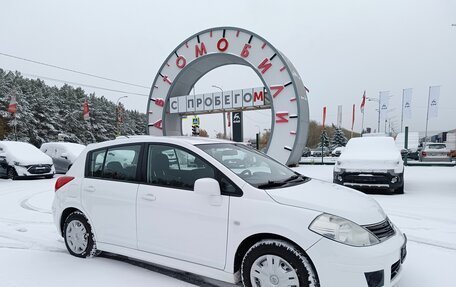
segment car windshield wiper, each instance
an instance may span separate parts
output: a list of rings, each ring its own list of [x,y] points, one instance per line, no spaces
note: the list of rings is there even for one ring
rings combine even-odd
[[[297,180],[302,181],[306,180],[304,179],[306,178],[301,175],[297,174],[294,175],[286,179],[278,181],[272,181],[270,180],[266,183],[259,185],[258,188],[266,188],[279,187],[291,182],[293,182]]]

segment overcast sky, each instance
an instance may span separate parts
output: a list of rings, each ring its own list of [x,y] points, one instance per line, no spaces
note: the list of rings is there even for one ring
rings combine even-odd
[[[429,131],[456,129],[456,25],[456,1],[452,0],[312,1],[251,1],[241,0],[219,1],[112,1],[44,1],[0,0],[0,53],[5,53],[150,87],[159,68],[168,55],[186,38],[204,29],[220,26],[234,26],[250,30],[264,37],[291,60],[309,89],[310,118],[321,122],[322,107],[326,105],[328,110],[327,123],[336,122],[337,105],[343,105],[343,126],[350,128],[352,103],[357,107],[355,130],[361,130],[360,102],[364,89],[369,97],[378,97],[379,91],[387,90],[393,95],[390,116],[395,129],[400,129],[400,105],[403,88],[413,88],[413,119],[405,123],[414,131],[424,131],[428,91],[430,85],[441,85],[439,117],[429,121]],[[150,89],[118,84],[13,59],[0,55],[0,68],[19,71],[25,75],[36,75],[148,95]],[[196,93],[216,92],[212,85],[221,86],[224,90],[260,86],[261,82],[254,72],[245,67],[229,66],[212,71],[196,84]],[[259,112],[248,112],[246,119],[250,124],[245,129],[245,135],[250,138],[257,130],[270,127],[270,110]],[[122,100],[127,108],[146,112],[147,97],[131,95]],[[202,126],[211,134],[222,130],[220,114],[202,117]],[[367,102],[364,125],[376,128],[377,115],[375,102]],[[89,88],[84,89],[115,101],[124,94]],[[45,80],[48,84],[60,86],[61,83]],[[191,127],[189,120],[185,125],[185,132]]]

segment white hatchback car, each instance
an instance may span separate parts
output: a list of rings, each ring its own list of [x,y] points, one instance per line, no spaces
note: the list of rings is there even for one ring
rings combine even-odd
[[[56,226],[64,238],[69,254],[80,257],[89,257],[105,251],[233,283],[241,281],[246,286],[372,286],[397,286],[406,252],[406,237],[393,225],[377,202],[366,195],[345,187],[305,177],[259,152],[237,143],[201,138],[139,136],[89,145],[75,162],[66,175],[57,179],[53,211]]]

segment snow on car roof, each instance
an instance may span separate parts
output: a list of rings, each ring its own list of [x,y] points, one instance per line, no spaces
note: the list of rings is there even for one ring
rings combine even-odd
[[[54,146],[54,147],[59,146],[65,147],[66,151],[76,156],[80,154],[86,147],[85,145],[75,143],[65,142],[49,142],[47,143],[43,143],[41,147],[41,148],[49,146],[49,147]]]

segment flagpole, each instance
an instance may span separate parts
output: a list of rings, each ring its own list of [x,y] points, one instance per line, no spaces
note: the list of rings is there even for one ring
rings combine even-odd
[[[426,144],[427,141],[427,136],[428,128],[429,112],[430,97],[430,93],[431,87],[429,87],[428,101],[427,110],[426,121],[425,134],[425,138],[424,140]]]
[[[363,108],[362,113],[362,125],[361,134],[363,134],[364,130],[364,116],[365,108]]]
[[[404,97],[405,89],[403,89],[402,100],[401,116],[401,133],[403,130],[403,120],[404,104]]]
[[[380,120],[381,104],[381,92],[379,92],[379,98],[378,113],[378,122],[377,133],[380,133]]]

